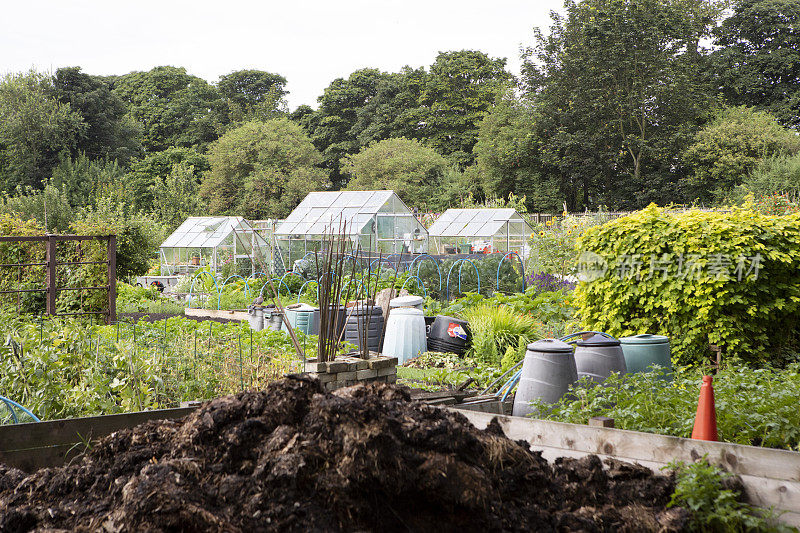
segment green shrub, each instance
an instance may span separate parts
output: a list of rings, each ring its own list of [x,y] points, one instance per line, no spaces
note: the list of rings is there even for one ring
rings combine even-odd
[[[578,243],[594,270],[587,273],[594,277],[580,284],[575,292],[579,315],[587,329],[603,331],[618,337],[642,333],[659,333],[670,337],[675,361],[679,363],[702,362],[709,353],[708,344],[719,345],[726,355],[736,355],[747,361],[785,361],[784,353],[794,346],[794,333],[800,299],[800,215],[769,216],[746,209],[734,208],[729,211],[670,213],[652,206],[637,213],[588,230]]]
[[[71,226],[74,233],[82,235],[106,235],[113,234],[117,236],[117,276],[122,278],[146,274],[151,257],[156,254],[161,243],[166,236],[164,228],[144,213],[134,212],[123,204],[115,202],[107,198],[102,198],[95,207],[87,209],[79,220],[74,221]]]
[[[464,318],[468,315],[473,308],[480,306],[499,308],[504,306],[517,314],[531,317],[534,321],[535,328],[544,337],[560,337],[575,331],[578,326],[574,316],[571,291],[563,290],[538,292],[537,287],[530,287],[523,293],[506,294],[496,293],[488,298],[473,292],[469,292],[463,297],[445,304],[428,297],[425,302],[426,314],[431,315],[439,314]]]
[[[789,156],[778,156],[762,160],[755,168],[750,175],[745,178],[743,184],[745,188],[755,193],[763,194],[788,193],[796,197],[800,192],[800,153]]]
[[[117,313],[137,313],[141,312],[152,313],[182,314],[184,310],[184,306],[170,298],[163,296],[155,287],[151,286],[146,287],[136,286],[122,282],[117,282]]]
[[[0,314],[0,389],[3,395],[18,401],[44,420],[70,417],[117,413],[178,406],[182,401],[212,398],[241,391],[262,388],[269,382],[301,368],[292,341],[286,333],[266,330],[255,332],[245,323],[199,322],[180,317],[152,323],[144,321],[106,325],[91,324],[84,320],[59,318],[39,320]],[[297,333],[299,341],[310,357],[314,354],[317,339]]]

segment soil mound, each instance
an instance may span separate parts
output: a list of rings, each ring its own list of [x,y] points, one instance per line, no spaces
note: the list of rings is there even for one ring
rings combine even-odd
[[[326,394],[317,381],[294,375],[269,386],[266,391],[242,393],[209,402],[183,420],[151,422],[106,436],[76,464],[60,468],[43,469],[29,476],[0,466],[0,532],[60,529],[109,532],[148,531],[422,531],[679,531],[689,516],[684,509],[665,509],[674,481],[638,466],[613,461],[605,467],[595,455],[580,460],[562,459],[551,466],[525,443],[506,439],[496,422],[484,431],[477,430],[460,414],[412,401],[405,390],[386,384],[361,385]]]

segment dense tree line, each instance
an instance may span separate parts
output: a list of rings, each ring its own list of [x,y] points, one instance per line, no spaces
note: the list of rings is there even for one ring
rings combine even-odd
[[[317,109],[305,105],[289,112],[285,77],[256,69],[232,72],[211,83],[170,65],[118,76],[91,75],[76,67],[60,68],[51,75],[35,72],[7,75],[0,82],[0,209],[36,218],[51,231],[67,231],[78,220],[120,216],[159,223],[165,232],[192,214],[238,214],[253,218],[285,217],[309,190],[332,188],[394,188],[411,206],[429,210],[524,195],[527,209],[542,211],[594,208],[632,209],[650,203],[737,202],[750,190],[800,192],[800,29],[800,0],[735,0],[732,6],[720,0],[568,0],[547,30],[535,29],[531,44],[522,51],[523,70],[517,78],[507,72],[505,60],[472,50],[441,52],[428,67],[406,67],[396,73],[364,68],[332,81],[319,97]]]

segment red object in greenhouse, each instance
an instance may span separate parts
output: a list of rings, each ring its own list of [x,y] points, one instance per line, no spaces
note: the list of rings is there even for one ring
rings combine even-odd
[[[691,438],[698,440],[717,441],[718,439],[713,384],[712,386],[713,376],[703,376],[703,382],[701,386],[699,399],[694,426]]]

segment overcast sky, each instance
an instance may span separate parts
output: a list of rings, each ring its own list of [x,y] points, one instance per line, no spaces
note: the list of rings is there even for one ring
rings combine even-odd
[[[238,69],[253,68],[278,73],[287,78],[291,110],[304,103],[316,107],[316,99],[334,78],[345,77],[358,68],[373,67],[395,72],[405,65],[415,67],[431,65],[439,51],[477,49],[495,57],[507,57],[509,70],[518,74],[520,46],[532,43],[532,28],[550,26],[549,11],[562,8],[562,0],[328,0],[300,0],[279,2],[235,0],[214,1],[198,0],[5,0],[0,21],[0,72],[5,73],[36,69],[49,72],[63,66],[81,66],[84,72],[103,75],[118,74],[165,65],[184,66],[189,73],[215,83],[219,76]]]

